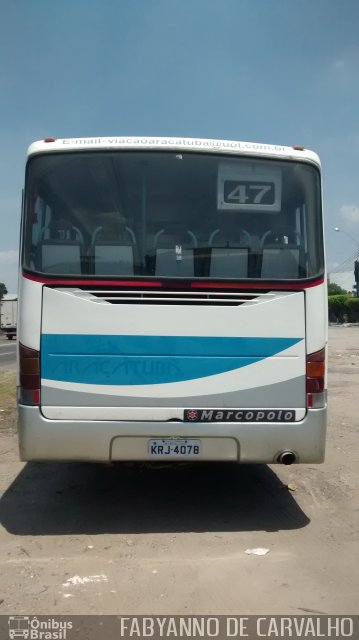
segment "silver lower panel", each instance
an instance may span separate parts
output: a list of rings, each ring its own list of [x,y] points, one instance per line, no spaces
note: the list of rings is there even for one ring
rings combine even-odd
[[[242,463],[274,463],[281,451],[291,451],[295,453],[299,463],[319,463],[324,461],[327,409],[309,410],[302,422],[290,423],[206,423],[196,424],[176,422],[75,421],[45,419],[38,407],[19,405],[19,440],[21,461],[81,461],[108,462],[120,460],[151,460],[147,445],[148,439],[175,437],[200,438],[202,442],[202,454],[198,460],[235,461]]]

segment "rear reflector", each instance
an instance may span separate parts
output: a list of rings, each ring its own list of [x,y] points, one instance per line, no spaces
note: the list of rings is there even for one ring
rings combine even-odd
[[[19,400],[21,404],[34,405],[38,406],[40,403],[40,352],[25,346],[20,343],[19,346],[19,367],[20,379]]]
[[[326,356],[325,347],[319,351],[307,355],[306,366],[306,382],[307,404],[307,408],[321,408],[325,406],[326,402],[325,367],[325,354]]]
[[[325,378],[317,376],[319,377],[307,377],[306,382],[307,380],[306,387],[307,393],[318,393],[323,391],[324,389],[324,379]]]

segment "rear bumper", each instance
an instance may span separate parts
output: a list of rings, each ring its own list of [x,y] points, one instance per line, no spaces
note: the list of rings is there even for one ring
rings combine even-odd
[[[149,422],[49,420],[42,415],[39,408],[19,404],[19,440],[21,461],[81,461],[108,462],[122,460],[153,461],[148,452],[148,439],[179,437],[200,439],[202,443],[202,455],[195,460],[232,461],[243,463],[275,463],[280,452],[287,451],[294,452],[299,463],[319,463],[324,461],[327,409],[309,410],[302,421],[294,423],[206,423],[196,424],[176,422]]]

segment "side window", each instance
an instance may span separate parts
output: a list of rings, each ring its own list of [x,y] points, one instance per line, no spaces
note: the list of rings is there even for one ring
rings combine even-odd
[[[31,239],[32,245],[37,245],[39,233],[39,231],[41,228],[41,206],[42,202],[41,198],[37,197],[35,202],[34,209],[32,217],[31,235]]]
[[[41,272],[50,273],[79,274],[86,271],[86,250],[83,235],[77,226],[73,225],[66,212],[62,216],[41,197],[37,195],[31,215],[31,246],[29,254],[30,258],[28,264],[30,268]]]
[[[38,245],[45,233],[45,229],[47,228],[50,223],[52,215],[52,211],[49,205],[45,201],[42,197],[38,196],[36,199],[32,216],[32,244],[36,246]]]
[[[52,214],[51,209],[40,195],[34,198],[32,209],[29,213],[31,228],[31,232],[28,237],[27,242],[28,266],[32,269],[37,269],[39,247],[43,236],[46,225],[48,225]]]

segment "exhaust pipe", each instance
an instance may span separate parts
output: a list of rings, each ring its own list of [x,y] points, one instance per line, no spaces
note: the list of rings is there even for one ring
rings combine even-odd
[[[290,465],[296,462],[297,458],[296,454],[291,451],[284,451],[278,455],[277,460],[278,463],[286,465]]]

